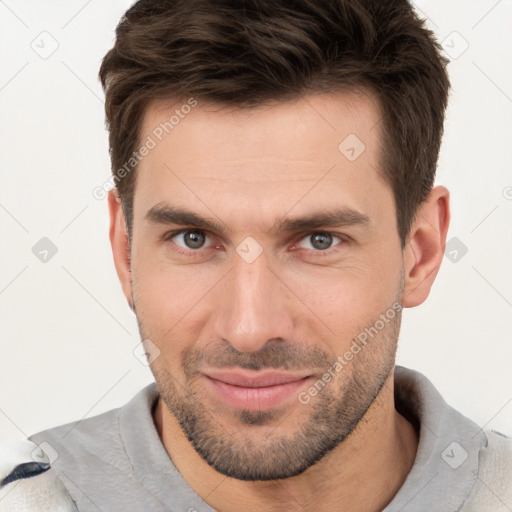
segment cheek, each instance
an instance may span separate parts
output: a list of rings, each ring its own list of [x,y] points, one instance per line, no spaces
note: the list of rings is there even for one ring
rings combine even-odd
[[[180,379],[182,356],[183,352],[193,345],[200,335],[199,323],[195,321],[200,305],[200,286],[188,283],[185,274],[180,271],[164,271],[153,266],[146,269],[141,265],[133,274],[134,296],[141,337],[150,339],[155,344],[159,351],[158,356],[152,363],[152,371],[159,375],[161,380],[167,374],[172,375],[173,379]]]
[[[302,290],[301,297],[308,306],[334,332],[330,332],[341,339],[349,339],[363,327],[372,324],[376,318],[390,308],[397,298],[400,280],[400,261],[393,255],[380,252],[382,258],[370,258],[366,261],[361,260],[348,262],[337,268],[319,268],[305,272],[297,272],[289,279],[294,279],[293,289]]]
[[[392,266],[373,261],[369,262],[359,261],[355,262],[346,262],[336,267],[315,268],[303,269],[289,278],[295,281],[297,289],[303,290],[303,294],[320,307],[327,311],[333,308],[337,310],[342,307],[348,311],[363,306],[363,309],[371,309],[371,305],[377,305],[390,297],[394,297],[399,276],[399,268],[396,264]]]
[[[211,269],[207,272],[203,271],[196,265],[173,265],[147,254],[133,260],[132,265],[132,278],[135,302],[137,309],[137,315],[147,329],[156,338],[167,338],[176,336],[186,328],[192,335],[193,320],[204,308],[207,303],[207,292],[215,286],[217,273]]]

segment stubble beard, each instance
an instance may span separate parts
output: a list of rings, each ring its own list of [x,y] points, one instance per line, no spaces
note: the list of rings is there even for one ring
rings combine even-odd
[[[367,342],[346,366],[306,404],[297,403],[289,407],[308,408],[308,418],[283,434],[280,426],[290,413],[279,409],[264,411],[234,410],[230,423],[226,425],[212,401],[201,398],[194,386],[199,379],[200,361],[212,362],[212,358],[206,358],[201,350],[191,349],[183,353],[181,373],[185,376],[185,385],[176,380],[158,358],[150,365],[162,400],[176,419],[187,438],[204,461],[221,474],[244,481],[267,481],[287,478],[299,475],[315,464],[346,439],[353,431],[379,396],[384,386],[393,373],[401,319],[400,310],[375,337]],[[317,348],[304,351],[294,346],[266,345],[258,352],[240,353],[230,345],[215,355],[214,359],[225,367],[251,369],[272,368],[291,369],[324,367],[326,372],[333,367],[333,356]],[[141,338],[145,339],[142,319],[137,316]],[[396,301],[401,304],[402,285]],[[253,435],[258,428],[259,434]]]

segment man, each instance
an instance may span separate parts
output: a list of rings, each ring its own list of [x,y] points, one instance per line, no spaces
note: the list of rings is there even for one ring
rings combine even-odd
[[[394,364],[402,310],[425,302],[442,261],[450,216],[448,189],[433,185],[449,85],[439,47],[405,0],[391,2],[326,0],[268,1],[140,0],[125,15],[117,28],[115,45],[102,62],[100,75],[105,91],[114,187],[109,193],[110,235],[116,268],[126,298],[137,317],[140,333],[155,380],[122,408],[30,436],[38,444],[48,443],[59,454],[53,466],[81,510],[265,511],[478,511],[512,510],[512,441],[503,434],[483,430],[449,406],[423,375]]]

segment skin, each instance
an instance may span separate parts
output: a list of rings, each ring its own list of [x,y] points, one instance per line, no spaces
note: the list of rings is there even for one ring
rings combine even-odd
[[[370,94],[347,92],[314,95],[252,109],[229,109],[201,102],[139,163],[134,204],[133,234],[130,252],[124,215],[115,189],[109,193],[110,234],[115,264],[126,298],[136,315],[142,339],[151,339],[154,359],[150,365],[161,395],[153,417],[164,446],[183,477],[200,497],[220,512],[269,510],[313,511],[317,510],[380,511],[392,500],[414,463],[419,433],[394,407],[394,364],[401,314],[397,314],[307,403],[301,403],[295,395],[270,411],[247,411],[227,405],[210,390],[201,372],[214,368],[281,368],[291,372],[301,370],[319,379],[362,333],[398,302],[405,307],[416,307],[426,299],[442,261],[449,220],[449,192],[442,186],[434,187],[419,209],[403,252],[398,235],[393,194],[390,185],[379,175],[380,114],[377,100]],[[145,216],[149,209],[164,202],[214,220],[230,232],[199,232],[199,244],[190,249],[190,238],[163,235],[193,226],[151,223]],[[287,233],[271,232],[276,221],[342,208],[350,208],[369,217],[365,223]],[[179,106],[159,101],[147,107],[141,133],[142,141]],[[349,134],[356,134],[366,147],[357,159],[349,161],[337,148]],[[236,249],[251,236],[263,252],[249,264]],[[318,231],[335,235],[325,248],[314,238]]]

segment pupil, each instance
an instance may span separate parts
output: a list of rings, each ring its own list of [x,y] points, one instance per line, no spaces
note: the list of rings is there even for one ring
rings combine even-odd
[[[204,241],[204,234],[196,231],[188,231],[187,233],[186,231],[184,238],[186,245],[190,247],[191,248],[199,248],[203,245]]]
[[[327,233],[316,233],[311,236],[312,241],[312,245],[316,248],[322,250],[328,249],[330,246],[332,242],[332,235],[331,235]]]

